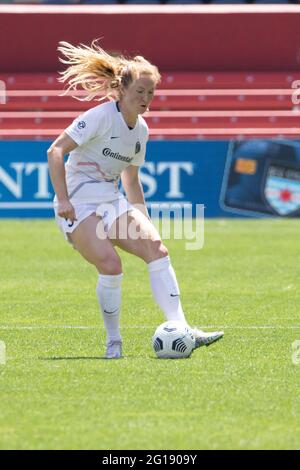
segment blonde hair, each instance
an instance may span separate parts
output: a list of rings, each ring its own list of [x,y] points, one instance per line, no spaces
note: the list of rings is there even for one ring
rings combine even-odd
[[[100,47],[97,43],[98,40],[94,40],[90,46],[82,44],[76,47],[67,42],[63,41],[59,43],[58,51],[62,53],[63,57],[58,59],[69,67],[64,72],[59,72],[61,76],[58,80],[63,83],[67,83],[67,88],[63,94],[74,91],[77,92],[79,86],[87,92],[86,96],[79,98],[73,94],[72,97],[85,101],[96,99],[100,101],[106,99],[119,99],[121,95],[121,84],[126,88],[142,74],[150,75],[157,85],[161,77],[157,67],[141,56],[136,56],[132,59],[127,59],[122,56],[113,57]],[[103,95],[99,98],[95,98],[99,95]]]

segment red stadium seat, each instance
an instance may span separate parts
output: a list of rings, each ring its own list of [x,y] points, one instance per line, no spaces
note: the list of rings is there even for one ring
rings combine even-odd
[[[197,128],[201,127],[206,128],[237,128],[244,127],[254,128],[293,127],[300,127],[300,111],[188,111],[172,111],[168,112],[162,111],[150,111],[144,116],[150,128],[155,129],[166,128],[164,129],[181,128]],[[9,129],[21,128],[28,129],[38,126],[39,129],[45,129],[54,128],[62,130],[67,127],[78,114],[77,112],[33,112],[14,111],[10,112],[0,112],[0,124],[2,128]]]
[[[244,138],[248,137],[253,138],[272,138],[276,137],[289,138],[299,138],[300,131],[300,127],[296,128],[279,128],[242,128],[228,129],[230,128],[212,129],[203,128],[189,129],[176,128],[168,129],[150,129],[150,137],[157,140],[166,139],[180,140],[181,139],[201,139],[205,138],[216,139],[221,139]],[[37,128],[31,129],[19,129],[8,129],[4,130],[0,129],[0,139],[11,140],[21,140],[25,139],[36,140],[53,140],[60,133],[61,129],[41,129]]]
[[[151,110],[164,110],[166,111],[175,110],[254,110],[258,109],[265,110],[293,110],[293,104],[291,98],[293,89],[273,89],[269,90],[261,89],[246,90],[248,89],[212,90],[185,90],[157,90],[156,94],[151,105]],[[59,96],[59,92],[55,90],[16,90],[7,92],[5,110],[9,111],[16,110],[40,111],[45,110],[72,110],[83,111],[91,108],[91,103],[75,99],[69,96]],[[93,106],[101,103],[99,102],[93,102]],[[82,92],[77,94],[82,97]]]
[[[264,89],[273,88],[277,89],[290,87],[293,81],[300,77],[298,72],[289,72],[216,72],[207,73],[201,72],[162,72],[162,80],[158,87],[161,89],[233,89],[243,88],[252,89],[259,88]],[[0,75],[0,79],[5,81],[8,90],[36,90],[40,89],[45,90],[61,90],[64,86],[57,80],[60,75],[56,73],[14,74],[5,73]]]
[[[278,135],[297,136],[300,128],[300,112],[292,101],[292,84],[297,78],[293,72],[218,73],[188,72],[163,72],[162,81],[151,105],[151,111],[144,115],[150,129],[151,138],[230,138],[236,136],[274,136]],[[76,116],[101,102],[84,102],[66,95],[60,96],[64,87],[58,82],[56,73],[37,73],[35,74],[1,74],[0,79],[4,81],[7,89],[6,104],[0,104],[0,138],[36,138],[53,139],[67,127]],[[82,92],[78,92],[78,97],[82,96]]]

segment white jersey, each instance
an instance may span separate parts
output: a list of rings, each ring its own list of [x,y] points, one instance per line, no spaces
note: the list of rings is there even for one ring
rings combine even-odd
[[[118,199],[121,195],[118,189],[118,181],[123,170],[130,165],[140,166],[144,163],[148,136],[148,127],[144,119],[139,115],[135,127],[131,130],[126,123],[115,101],[102,104],[91,109],[78,117],[65,131],[79,146],[71,152],[65,166],[67,187],[69,196],[72,202],[93,203]]]

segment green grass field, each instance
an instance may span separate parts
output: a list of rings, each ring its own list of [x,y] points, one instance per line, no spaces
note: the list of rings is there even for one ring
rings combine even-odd
[[[124,282],[123,287],[122,326],[125,358],[117,361],[107,361],[100,359],[104,352],[104,332],[95,294],[96,272],[64,240],[53,221],[0,221],[1,252],[0,291],[0,339],[6,343],[7,365],[0,365],[0,449],[127,449],[300,449],[300,366],[292,363],[292,343],[300,338],[300,293],[299,234],[300,220],[221,220],[207,221],[205,227],[205,247],[199,251],[184,251],[184,241],[166,241],[180,285],[183,305],[190,323],[200,327],[225,329],[224,339],[209,348],[200,348],[187,360],[156,360],[151,347],[151,337],[157,325],[165,320],[152,299],[146,266],[138,259],[123,253]]]

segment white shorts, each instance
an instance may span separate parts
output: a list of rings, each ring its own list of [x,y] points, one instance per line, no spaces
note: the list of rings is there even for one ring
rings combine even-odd
[[[72,233],[78,226],[78,225],[90,215],[95,213],[102,218],[105,232],[109,232],[112,225],[116,219],[126,212],[135,209],[122,194],[120,198],[110,202],[94,203],[76,203],[72,202],[73,207],[74,207],[77,220],[72,223],[71,222],[57,215],[57,207],[54,205],[55,217],[56,221],[66,240],[69,241],[68,233]]]

